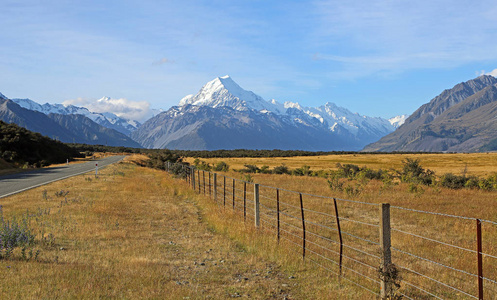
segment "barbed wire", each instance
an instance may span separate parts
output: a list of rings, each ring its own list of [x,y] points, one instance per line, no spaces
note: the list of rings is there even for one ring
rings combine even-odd
[[[380,295],[379,294],[379,293],[367,287],[353,281],[343,276],[340,277],[347,281],[370,292],[376,296]],[[310,261],[324,269],[337,275],[340,276],[339,274],[324,266],[315,261],[310,258],[309,259]]]
[[[456,288],[437,280],[425,275],[408,268],[404,267],[400,265],[397,264],[395,265],[405,270],[413,273],[419,276],[426,278],[435,282],[439,284],[454,290],[462,293],[473,298],[478,299],[478,298],[466,292]]]
[[[359,264],[364,265],[364,266],[372,269],[375,270],[378,268],[357,260],[346,255],[342,254],[342,257],[346,258]],[[340,253],[336,251],[329,249],[311,241],[307,239],[306,240],[306,241],[321,248],[321,249],[326,250],[330,252],[332,252],[338,255],[340,255]],[[336,262],[331,259],[323,256],[326,260],[329,260],[334,262]],[[311,250],[310,249],[306,247],[307,250]]]
[[[411,256],[428,262],[444,267],[448,269],[462,273],[470,276],[477,277],[478,277],[478,275],[462,270],[451,267],[435,261],[416,255],[393,247],[391,247],[392,250]]]
[[[399,229],[391,228],[392,231],[394,231],[409,235],[413,236],[427,240],[438,243],[444,245],[448,246],[462,250],[469,251],[467,252],[477,253],[477,251],[470,249],[468,249],[454,245],[450,244],[440,241],[429,238],[411,233],[400,230]]]
[[[438,299],[444,300],[445,299],[441,298],[438,296],[417,286],[414,285],[404,280],[401,282],[404,283],[423,292],[432,296]],[[406,296],[403,294],[402,294],[402,295]]]

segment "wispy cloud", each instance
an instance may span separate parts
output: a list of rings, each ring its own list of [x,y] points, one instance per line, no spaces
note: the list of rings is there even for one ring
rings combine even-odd
[[[126,119],[137,120],[142,122],[152,117],[154,113],[150,107],[150,103],[143,101],[132,101],[124,98],[114,99],[107,97],[96,100],[93,100],[80,98],[71,100],[67,100],[62,103],[65,105],[72,105],[85,107],[89,109],[90,111],[100,113],[105,113],[109,112]]]
[[[357,76],[368,74],[385,71],[400,72],[423,68],[442,68],[453,67],[473,62],[497,59],[497,45],[493,41],[497,40],[497,23],[494,15],[487,13],[491,10],[496,11],[497,2],[486,0],[468,5],[468,1],[454,1],[450,0],[434,1],[360,1],[354,0],[345,2],[331,0],[315,2],[317,14],[321,23],[315,34],[314,42],[324,50],[321,55],[311,57],[340,63],[341,70],[356,70],[364,73]]]

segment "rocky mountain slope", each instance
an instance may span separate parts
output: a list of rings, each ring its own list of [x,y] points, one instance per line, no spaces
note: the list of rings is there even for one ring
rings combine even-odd
[[[113,129],[124,134],[129,136],[131,132],[141,125],[138,121],[123,119],[112,113],[98,113],[89,111],[87,108],[71,105],[53,104],[46,103],[42,105],[30,99],[10,99],[22,107],[31,110],[37,111],[48,115],[52,113],[64,115],[73,115],[77,114],[82,115],[90,119],[96,123],[107,128]]]
[[[426,104],[422,106],[411,115],[396,131],[365,147],[363,151],[434,151],[469,152],[497,150],[497,91],[497,78],[484,75],[472,80],[458,84],[451,89],[446,90]]]
[[[316,108],[302,107],[298,103],[286,102],[282,104],[275,100],[267,101],[254,93],[243,89],[228,76],[214,79],[203,86],[197,94],[184,97],[178,105],[152,118],[131,134],[132,138],[148,148],[161,148],[203,150],[248,148],[246,149],[277,149],[326,150],[359,150],[365,145],[393,131],[395,127],[386,119],[362,116],[330,103]]]
[[[82,115],[76,114],[71,114],[67,115],[51,113],[47,115],[37,111],[24,108],[2,95],[0,98],[0,120],[9,123],[14,123],[31,131],[37,132],[43,135],[63,142],[72,143],[99,144],[113,146],[117,146],[140,147],[140,145],[125,135],[117,131],[97,124],[90,119]]]

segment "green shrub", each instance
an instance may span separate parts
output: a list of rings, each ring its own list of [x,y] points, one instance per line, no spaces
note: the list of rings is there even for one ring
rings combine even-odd
[[[265,174],[271,174],[272,172],[269,168],[269,166],[265,165],[261,167],[259,171],[260,173]]]
[[[429,185],[433,184],[435,179],[435,175],[433,171],[428,169],[426,171],[420,164],[419,159],[413,159],[407,158],[402,161],[403,165],[403,169],[399,172],[400,178],[402,182],[413,183],[417,183],[425,185]]]
[[[220,172],[218,171],[227,172],[229,169],[229,165],[226,163],[222,161],[218,163],[213,167],[214,172],[215,171],[217,171]]]
[[[260,171],[260,170],[256,165],[252,165],[246,164],[244,166],[245,168],[240,170],[240,172],[245,173],[259,173]]]
[[[312,171],[310,171],[310,166],[305,165],[300,168],[293,170],[292,174],[298,176],[310,176],[312,175]]]
[[[452,189],[460,189],[464,187],[469,179],[469,178],[463,175],[458,176],[451,173],[446,173],[440,178],[440,182],[441,186]]]
[[[283,164],[283,165],[275,167],[273,170],[273,173],[276,174],[290,174],[290,172],[288,168],[288,167]]]

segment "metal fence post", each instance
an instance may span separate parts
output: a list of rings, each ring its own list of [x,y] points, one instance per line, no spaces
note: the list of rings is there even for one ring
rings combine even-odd
[[[276,193],[277,209],[277,234],[278,244],[280,241],[280,208],[279,189],[276,189]]]
[[[390,210],[390,203],[382,203],[380,207],[380,240],[381,260],[380,271],[384,274],[388,274],[388,270],[391,264],[391,243]],[[391,284],[389,276],[380,276],[381,283],[380,284],[380,293],[381,299],[387,299],[391,292]]]
[[[304,260],[305,259],[306,249],[306,235],[305,218],[303,206],[303,202],[302,195],[303,194],[299,193],[300,203],[301,210],[302,224],[303,235],[302,240],[302,246],[303,250],[302,254]]]
[[[255,226],[257,229],[260,225],[260,212],[259,193],[259,184],[254,184],[254,210],[255,216],[254,214],[255,222]]]
[[[479,298],[477,299],[483,299],[483,269],[482,248],[482,236],[481,221],[478,219],[476,219],[477,227],[477,248],[478,276],[478,284]]]
[[[335,210],[336,219],[340,245],[339,252],[339,263],[340,277],[342,274],[342,269],[343,251],[343,243],[341,231],[339,216],[338,211],[337,203],[335,198],[333,198]]]
[[[235,210],[235,179],[231,180],[233,181],[232,192],[232,198],[233,210]]]

